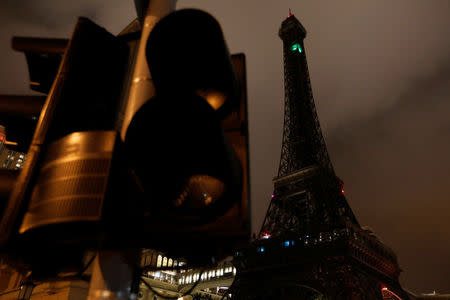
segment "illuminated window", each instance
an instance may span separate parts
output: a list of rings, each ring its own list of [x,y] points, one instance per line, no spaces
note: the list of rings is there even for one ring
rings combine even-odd
[[[164,257],[163,260],[162,266],[165,267],[167,266],[167,257]]]
[[[170,258],[168,261],[168,265],[170,268],[173,264],[173,260]]]
[[[162,256],[160,255],[158,255],[157,260],[157,267],[161,267],[162,261]]]

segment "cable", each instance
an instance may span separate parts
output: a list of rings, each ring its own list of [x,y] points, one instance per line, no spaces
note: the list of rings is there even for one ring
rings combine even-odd
[[[237,282],[236,277],[235,277],[232,283],[228,289],[222,296],[220,300],[232,299],[231,298],[229,295],[232,295],[234,292],[234,288],[235,290],[238,283]]]
[[[94,260],[97,254],[97,252],[95,252],[85,266],[80,269],[75,276],[80,276],[87,270]]]
[[[195,288],[199,283],[204,272],[204,269],[202,269],[199,274],[198,276],[199,278],[188,291],[183,294],[182,296],[189,295]]]
[[[89,260],[86,264],[86,265],[81,268],[76,274],[72,275],[57,277],[57,279],[62,280],[66,280],[79,279],[89,282],[91,276],[83,277],[83,273],[87,270],[94,260],[97,255],[98,251],[96,251]]]
[[[162,294],[158,292],[153,288],[145,281],[143,277],[141,277],[141,281],[155,294],[158,296],[163,298],[164,299],[178,299],[179,297],[177,296],[173,297],[162,295]],[[202,274],[204,273],[204,270],[202,270],[199,274],[199,279],[192,285],[190,289],[181,295],[181,297],[183,297],[187,295],[190,295],[200,282]]]
[[[150,286],[143,278],[142,276],[141,278],[141,282],[143,282],[146,287],[150,289],[153,293],[160,297],[164,299],[176,299],[180,298],[178,296],[172,297],[163,295]]]

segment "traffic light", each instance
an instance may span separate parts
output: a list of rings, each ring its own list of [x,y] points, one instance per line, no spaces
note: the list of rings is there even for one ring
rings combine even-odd
[[[129,126],[125,140],[133,170],[147,199],[143,231],[138,239],[144,246],[163,250],[172,254],[200,261],[209,257],[231,254],[236,244],[248,241],[249,233],[248,214],[248,140],[246,110],[245,71],[245,55],[235,55],[233,64],[219,24],[211,15],[199,10],[185,9],[171,13],[157,23],[150,34],[147,44],[146,57],[155,87],[156,96],[146,102],[137,112]]]
[[[158,249],[199,262],[214,256],[230,255],[237,243],[247,242],[249,235],[248,198],[248,142],[245,79],[245,57],[241,55],[234,56],[234,67],[218,23],[211,15],[197,10],[181,10],[170,14],[156,25],[148,41],[147,56],[156,90],[156,96],[150,99],[137,111],[130,124],[124,142],[119,137],[120,110],[130,80],[126,77],[133,64],[134,55],[129,50],[126,39],[114,36],[87,19],[80,18],[65,51],[41,113],[28,153],[28,158],[5,207],[5,212],[0,221],[0,247],[21,254],[43,277],[56,272],[63,266],[79,264],[82,251],[96,247],[100,240],[105,247],[145,247]],[[50,72],[38,73],[43,93],[48,85]]]
[[[47,94],[50,90],[62,58],[62,56],[67,45],[67,41],[64,39],[36,38],[30,38],[14,37],[12,41],[12,46],[14,50],[24,52],[29,70],[29,79],[30,89]]]
[[[220,118],[231,112],[239,103],[239,84],[236,77],[228,50],[219,24],[211,15],[199,10],[185,9],[173,12],[158,22],[150,34],[147,45],[147,59],[157,94],[164,94],[197,93],[204,97],[217,112]]]
[[[86,18],[80,18],[77,23],[41,112],[29,149],[26,162],[16,181],[0,221],[0,246],[3,250],[21,256],[25,263],[35,266],[43,272],[55,273],[60,265],[70,265],[70,258],[78,259],[85,248],[97,244],[96,240],[100,237],[104,201],[109,195],[108,184],[112,184],[114,178],[125,172],[115,172],[119,144],[115,130],[118,102],[121,91],[124,71],[128,57],[128,48],[126,44]]]

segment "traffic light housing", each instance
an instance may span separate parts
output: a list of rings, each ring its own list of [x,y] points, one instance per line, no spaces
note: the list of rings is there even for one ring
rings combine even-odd
[[[173,12],[158,22],[148,38],[146,55],[156,92],[156,97],[149,99],[136,114],[129,126],[125,141],[126,147],[136,150],[130,153],[135,153],[149,145],[147,157],[136,157],[132,164],[145,192],[155,199],[149,204],[158,205],[158,210],[148,206],[147,216],[144,220],[143,232],[139,238],[145,246],[166,251],[172,255],[188,257],[192,261],[201,261],[208,257],[232,254],[235,247],[248,241],[249,237],[248,198],[248,139],[246,106],[245,55],[230,57],[219,23],[210,15],[200,10],[186,9]],[[160,171],[155,173],[145,172],[154,166]],[[152,211],[161,212],[161,207],[165,213],[161,215],[153,215]],[[152,143],[155,136],[160,143]],[[165,199],[161,205],[157,199]],[[147,237],[152,237],[147,241],[143,240]]]
[[[128,79],[124,77],[125,69],[132,64],[126,43],[119,37],[115,37],[87,19],[80,19],[68,44],[57,74],[46,100],[28,154],[28,160],[16,183],[0,225],[0,247],[12,249],[18,253],[30,254],[29,244],[36,245],[27,261],[41,269],[57,270],[64,262],[51,254],[67,251],[73,254],[74,265],[83,249],[96,247],[99,240],[107,247],[146,247],[159,249],[199,262],[209,257],[231,254],[237,243],[245,243],[249,237],[248,198],[248,144],[245,79],[245,56],[239,55],[234,57],[241,82],[241,90],[219,25],[212,17],[203,12],[188,10],[173,14],[192,20],[197,29],[215,22],[215,31],[198,32],[205,41],[214,40],[210,49],[214,53],[207,62],[202,60],[205,54],[197,55],[197,64],[185,63],[182,75],[189,73],[188,66],[193,67],[189,83],[165,77],[167,69],[153,72],[157,96],[146,103],[133,119],[125,144],[117,135],[117,111]],[[186,47],[193,47],[188,53],[205,50],[201,44],[186,43]],[[180,27],[179,18],[169,14],[169,26]],[[213,105],[217,95],[220,100],[219,105]],[[164,28],[159,32],[164,39],[166,32]],[[208,23],[196,22],[204,17]],[[190,59],[179,57],[179,63]],[[140,152],[144,162],[138,160]]]
[[[83,192],[83,180],[90,175],[86,167],[101,159],[101,152],[83,157],[83,146],[73,135],[85,135],[91,132],[105,132],[114,131],[119,98],[125,65],[128,57],[128,49],[126,44],[86,18],[80,18],[76,25],[42,110],[28,151],[27,160],[16,182],[5,208],[5,212],[0,221],[0,247],[7,251],[20,255],[32,266],[45,261],[49,264],[41,269],[55,271],[51,266],[62,265],[70,256],[65,257],[60,254],[75,249],[79,254],[89,241],[96,245],[100,230],[99,221],[102,215],[102,206],[106,193],[93,196]],[[92,203],[101,202],[97,205],[101,208],[95,212],[83,210],[83,206],[89,198]],[[59,147],[70,136],[74,137],[70,147]],[[60,154],[60,159],[56,164],[52,162],[54,153]],[[103,163],[102,168],[109,171],[109,163]],[[112,163],[116,155],[104,158]],[[106,181],[115,175],[107,172]],[[45,191],[47,195],[41,197],[40,191]],[[50,255],[49,260],[43,259]]]
[[[207,101],[217,112],[218,118],[223,118],[239,105],[239,83],[233,67],[227,46],[219,23],[208,13],[193,9],[182,9],[174,12],[161,19],[154,27],[148,39],[146,53],[147,60],[157,94],[175,94],[196,93],[204,97]]]

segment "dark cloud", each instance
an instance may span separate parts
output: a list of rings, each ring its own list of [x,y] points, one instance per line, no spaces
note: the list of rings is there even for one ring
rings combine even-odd
[[[329,133],[328,146],[337,171],[345,181],[348,199],[360,222],[371,226],[385,242],[395,250],[404,273],[401,278],[404,285],[418,291],[426,291],[432,287],[440,292],[449,290],[447,275],[450,271],[448,255],[450,251],[450,201],[450,140],[450,61],[442,63],[440,68],[430,76],[413,79],[407,90],[398,98],[395,105],[379,112],[370,118],[360,122],[350,122]],[[441,273],[439,277],[422,276],[430,271]]]
[[[132,1],[116,1],[88,0],[56,2],[52,0],[33,1],[29,0],[17,1],[6,0],[0,2],[0,54],[0,90],[4,93],[31,93],[27,85],[28,76],[26,63],[23,54],[13,51],[11,47],[11,37],[16,36],[69,38],[78,17],[83,16],[91,19],[111,32],[116,34],[136,17]]]
[[[13,24],[19,25],[26,25],[29,31],[33,27],[53,33],[58,32],[66,35],[70,33],[74,23],[79,16],[83,16],[91,19],[97,22],[101,25],[108,25],[108,29],[115,33],[119,29],[118,25],[123,27],[135,17],[134,7],[131,1],[122,1],[108,2],[99,0],[87,1],[89,0],[72,1],[59,4],[52,0],[44,0],[40,1],[24,0],[19,3],[17,1],[5,0],[0,3],[0,15]],[[11,25],[10,29],[14,29]]]
[[[2,2],[2,14],[12,19],[16,22],[31,25],[35,25],[48,30],[53,30],[67,24],[73,24],[73,18],[79,15],[89,17],[87,18],[95,19],[98,8],[88,3],[83,4],[78,2],[70,2],[65,5],[55,5],[53,1],[23,1],[22,5],[17,5],[17,1],[6,0]]]

